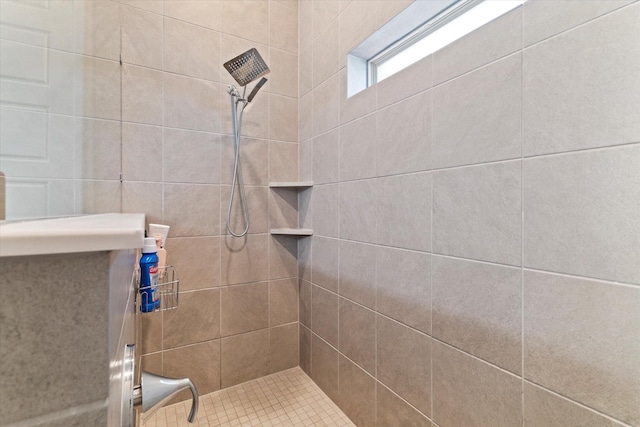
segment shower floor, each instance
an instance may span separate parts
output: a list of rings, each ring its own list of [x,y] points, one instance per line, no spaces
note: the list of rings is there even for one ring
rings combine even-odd
[[[183,427],[198,426],[202,427],[227,426],[329,426],[334,427],[355,426],[348,418],[300,368],[294,368],[201,396],[199,410],[196,424],[190,424],[185,420],[191,405],[189,400],[162,408],[144,422],[143,427]]]

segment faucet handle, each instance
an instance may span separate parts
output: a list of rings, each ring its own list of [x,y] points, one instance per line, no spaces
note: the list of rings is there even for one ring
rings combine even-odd
[[[150,411],[153,412],[163,405],[174,395],[180,391],[189,388],[192,394],[192,405],[188,420],[190,423],[194,423],[198,408],[198,393],[196,388],[192,381],[188,378],[177,379],[169,378],[142,371],[142,375],[140,388],[142,411],[146,412]]]

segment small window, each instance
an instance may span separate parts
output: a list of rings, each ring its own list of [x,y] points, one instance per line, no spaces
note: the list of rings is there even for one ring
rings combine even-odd
[[[430,2],[415,2],[371,36],[349,54],[348,62],[349,96],[354,94],[392,75],[464,36],[524,3],[527,0],[441,0]],[[411,32],[406,32],[406,28],[412,28]]]

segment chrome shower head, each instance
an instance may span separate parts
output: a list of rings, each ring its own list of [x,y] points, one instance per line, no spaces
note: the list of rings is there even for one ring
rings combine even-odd
[[[269,73],[270,70],[256,49],[252,48],[238,56],[225,63],[224,64],[225,69],[229,72],[239,85],[244,86],[261,77]]]

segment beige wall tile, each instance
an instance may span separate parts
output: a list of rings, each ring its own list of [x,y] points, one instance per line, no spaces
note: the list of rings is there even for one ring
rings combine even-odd
[[[275,326],[299,321],[298,320],[298,280],[294,278],[286,279],[269,282],[269,326]],[[298,335],[296,330],[295,337]],[[297,349],[297,340],[296,347]]]
[[[119,0],[121,3],[145,10],[161,14],[163,11],[163,0]]]
[[[162,181],[163,171],[163,161],[162,157],[163,149],[163,137],[162,128],[151,126],[129,123],[122,123],[122,165],[123,179],[127,181]],[[144,159],[144,168],[141,164],[141,159]]]
[[[378,135],[376,142],[377,171],[379,176],[401,173],[421,171],[427,170],[432,164],[431,154],[432,134],[432,91],[426,91],[377,112],[376,117],[377,122],[376,131]]]
[[[81,214],[114,213],[113,212],[122,212],[122,184],[117,181],[101,181],[84,180],[80,181],[76,181],[75,192],[80,197],[75,197],[76,213]]]
[[[313,44],[313,87],[315,88],[330,77],[337,73],[339,69],[339,59],[338,55],[339,43],[338,20],[334,20],[315,40]]]
[[[522,424],[522,383],[521,379],[489,365],[437,341],[432,342],[433,370],[433,421],[442,427],[455,426],[513,426]]]
[[[455,347],[459,348],[516,374],[521,374],[522,354],[522,341],[521,337],[522,321],[521,270],[519,269],[437,256],[432,256],[433,336]]]
[[[270,236],[269,243],[269,278],[274,279],[296,277],[298,276],[298,272],[297,251],[298,243],[297,239],[292,238],[288,236]]]
[[[340,356],[339,367],[340,407],[349,418],[358,426],[375,426],[375,411],[376,385],[375,379],[366,373],[357,366],[343,356]]]
[[[376,182],[374,179],[364,180],[341,183],[339,186],[340,211],[339,209],[340,227],[340,237],[344,239],[354,240],[373,243],[376,241],[376,210],[375,205],[377,190]],[[316,221],[313,222],[315,227]]]
[[[524,374],[527,379],[593,408],[611,415],[629,424],[637,424],[640,420],[640,377],[636,374],[640,369],[640,360],[637,356],[640,340],[637,326],[640,321],[640,289],[633,287],[525,270],[524,275]]]
[[[375,267],[376,257],[376,247],[371,245],[367,245],[354,242],[340,241],[339,285],[340,295],[373,309],[376,307],[376,271]]]
[[[195,25],[165,17],[163,25],[163,70],[170,72],[208,80],[219,81],[220,77],[220,33]]]
[[[312,271],[312,277],[313,283],[333,292],[338,292],[339,278],[339,259],[340,241],[336,239],[331,239],[315,236],[312,241],[313,250]]]
[[[343,298],[340,298],[339,305],[339,347],[340,352],[374,376],[376,367],[376,316],[375,312],[363,307]]]
[[[268,279],[268,249],[269,235],[248,235],[244,238],[237,238],[230,236],[225,236],[222,245],[222,285],[228,285],[264,281]]]
[[[310,282],[312,279],[311,275],[312,257],[312,251],[311,253],[312,245],[311,243],[312,239],[298,239],[298,274],[299,278]]]
[[[221,0],[164,0],[164,15],[183,21],[201,26],[215,30],[220,30],[220,16]]]
[[[377,311],[425,333],[431,334],[431,294],[432,290],[431,277],[431,262],[430,255],[422,253],[391,248],[377,247],[376,252],[376,287]]]
[[[312,2],[313,6],[313,40],[317,39],[329,26],[333,21],[334,23],[339,13],[339,2],[336,0],[326,0],[328,1]]]
[[[297,181],[297,169],[298,147],[297,143],[287,143],[275,141],[269,141],[269,182],[286,182]]]
[[[431,339],[427,336],[419,333],[405,326],[382,316],[377,316],[377,333],[376,337],[377,357],[376,371],[378,380],[382,382],[426,415],[431,415]]]
[[[314,13],[313,8],[315,6],[315,2],[311,1],[304,1],[299,1],[298,24],[299,51],[301,51],[310,46],[314,38],[313,23],[313,17]]]
[[[113,1],[99,0],[75,2],[75,29],[77,34],[75,51],[81,54],[113,60],[117,60],[119,56],[120,38],[119,5]]]
[[[270,33],[270,42],[271,46],[296,54],[298,51],[298,11],[297,7],[293,8],[276,2],[270,2],[270,25],[269,29]]]
[[[340,237],[340,199],[339,192],[342,190],[338,184],[332,184],[330,185],[323,185],[315,186],[312,190],[312,220],[311,224],[314,230],[314,234],[323,236],[336,237]]]
[[[247,202],[249,217],[249,228],[248,232],[253,234],[260,233],[267,233],[269,229],[269,220],[268,216],[269,210],[269,195],[267,187],[259,187],[245,186],[245,194]],[[234,192],[234,196],[230,218],[230,224],[233,231],[237,234],[243,231],[246,226],[240,195],[240,190],[236,187]],[[232,186],[221,186],[221,225],[223,234],[230,235],[227,226],[227,218]]]
[[[338,182],[340,178],[340,136],[341,130],[336,129],[320,135],[312,139],[312,150],[313,178],[314,184],[321,184]]]
[[[141,338],[142,354],[146,354],[154,352],[158,352],[163,349],[162,344],[162,330],[163,312],[156,312],[148,313],[141,317]],[[160,369],[159,374],[162,374],[162,365],[160,364]],[[160,355],[160,361],[161,363],[161,352]]]
[[[148,372],[158,375],[162,375],[163,370],[162,361],[162,352],[159,352],[151,354],[143,355],[141,359],[141,369]]]
[[[269,2],[266,0],[238,0],[234,1],[221,1],[221,31],[225,33],[257,42],[263,42],[269,39]],[[240,16],[244,22],[250,22],[252,25],[239,25],[238,22]]]
[[[269,372],[273,373],[298,366],[298,353],[299,349],[298,334],[298,323],[293,323],[288,325],[280,326],[270,329],[270,355]]]
[[[313,120],[313,137],[326,132],[338,126],[339,122],[340,86],[339,75],[334,75],[315,88],[312,92],[313,96],[312,100],[313,110],[312,116]]]
[[[312,286],[311,305],[311,327],[312,331],[333,346],[337,348],[339,344],[338,340],[339,336],[339,324],[338,320],[339,312],[339,299],[338,295],[327,291],[317,286]]]
[[[240,144],[240,155],[243,178],[244,183],[248,185],[260,185],[264,186],[268,185],[269,180],[268,173],[269,145],[267,141],[256,139],[242,137]],[[221,182],[225,184],[232,184],[235,154],[233,137],[229,136],[222,136],[222,140]]]
[[[171,226],[171,233],[175,237],[206,235],[220,235],[220,187],[216,185],[174,184],[164,184],[164,223]]]
[[[377,28],[375,3],[364,1],[350,1],[341,12],[339,18],[339,25],[340,43],[339,47],[340,63],[341,68],[346,65],[346,54],[350,51],[375,31]]]
[[[340,127],[340,131],[339,142],[340,140],[339,163],[340,179],[343,181],[376,177],[376,142],[377,138],[376,125],[376,119],[375,115],[369,115],[361,119],[353,121]]]
[[[163,349],[173,348],[210,340],[220,337],[220,290],[200,290],[192,292],[181,292],[179,296],[179,304],[177,309],[163,312]]]
[[[220,347],[220,340],[214,340],[190,346],[170,350],[163,353],[163,375],[175,378],[183,378],[188,377],[193,381],[199,393],[203,395],[220,389],[220,362],[221,358]],[[174,401],[186,400],[191,398],[191,394],[187,389],[178,394]]]
[[[299,98],[298,107],[298,141],[301,142],[309,139],[313,137],[313,107],[314,109],[313,100],[313,93],[309,92]]]
[[[434,53],[433,60],[434,84],[437,84],[482,66],[512,53],[522,48],[522,8],[520,7],[486,24],[464,37],[457,40]]]
[[[122,35],[121,50],[123,62],[151,68],[158,70],[162,69],[163,33],[163,21],[162,16],[132,7],[121,5],[120,10],[122,18]]]
[[[124,121],[157,125],[162,125],[162,89],[163,85],[161,72],[145,68],[128,65],[124,65],[122,72],[122,116]]]
[[[640,65],[640,46],[635,42],[638,38],[637,23],[640,19],[640,5],[635,4],[525,50],[523,60],[523,125],[527,131],[524,136],[523,145],[524,155],[534,155],[637,142],[640,134],[640,124],[633,113],[640,108],[640,100],[636,95],[640,89],[640,83],[634,78]],[[588,6],[579,6],[584,12],[576,14],[569,23],[585,12],[620,5],[618,1],[604,6],[597,0]],[[568,2],[562,6],[550,6],[550,10],[576,10],[576,2]],[[556,19],[550,20],[549,25],[565,25]],[[571,14],[561,14],[563,22]],[[568,56],[565,52],[575,52]]]
[[[161,183],[137,182],[126,181],[121,184],[122,192],[122,213],[144,213],[146,226],[150,223],[162,223],[162,202],[163,192]]]
[[[517,158],[521,157],[522,125],[521,111],[522,103],[522,58],[520,54],[516,54],[437,87],[433,92],[433,143],[432,147],[433,167],[438,168]]]
[[[198,79],[165,73],[163,73],[164,97],[164,126],[169,127],[214,132],[220,132],[220,112],[219,108],[222,92],[221,87],[214,83]]]
[[[311,376],[311,346],[312,332],[308,328],[301,324],[300,323],[299,330],[299,365],[307,375]]]
[[[169,182],[192,183],[204,183],[211,184],[220,182],[220,166],[221,144],[219,135],[206,133],[172,129],[164,129],[164,181]]]
[[[310,92],[313,88],[313,48],[308,48],[305,50],[300,52],[298,56],[298,97],[300,98]]]
[[[299,279],[299,319],[300,323],[308,328],[312,327],[311,326],[311,322],[312,308],[311,304],[312,292],[312,287],[313,285],[305,280]]]
[[[75,137],[77,154],[78,177],[88,179],[111,180],[115,180],[119,179],[121,154],[120,153],[120,123],[113,121],[77,118],[76,121],[76,133]]]
[[[513,265],[521,265],[522,204],[521,199],[521,161],[514,161],[435,172],[433,179],[433,253],[443,254]]]
[[[528,382],[524,382],[524,425],[528,427],[621,427],[622,425],[591,410],[586,407],[577,404],[559,395],[550,392]]]
[[[339,352],[326,343],[316,335],[312,333],[311,352],[311,377],[314,381],[334,402],[338,402],[339,390],[338,376],[339,372]]]
[[[256,331],[221,339],[221,387],[224,388],[269,374],[269,329]]]
[[[640,223],[635,220],[640,197],[640,146],[636,144],[625,147],[533,159],[524,162],[524,215],[525,219],[524,246],[525,265],[529,267],[578,275],[640,284],[640,271],[637,267],[640,254]]]
[[[265,282],[253,284],[225,287],[221,288],[221,334],[223,337],[266,328],[269,326],[269,284]]]
[[[203,289],[220,286],[220,253],[221,237],[213,237],[177,238],[169,237],[166,242],[167,258],[167,264],[175,266],[180,278],[180,290],[185,291]]]
[[[409,426],[414,427],[431,427],[431,421],[396,395],[383,385],[378,383],[376,389],[376,425],[399,427]]]
[[[430,55],[376,84],[378,93],[377,102],[377,108],[380,109],[401,101],[433,87],[433,68],[432,64],[433,56]]]
[[[120,120],[121,99],[120,94],[120,66],[118,62],[83,56],[76,56],[75,101],[76,115],[96,118]]]
[[[298,92],[298,57],[296,54],[271,47],[270,52],[270,64],[268,64],[271,71],[266,77],[268,78],[268,88],[271,93],[284,96],[291,98],[297,98]],[[293,124],[293,128],[297,130],[297,118]]]

